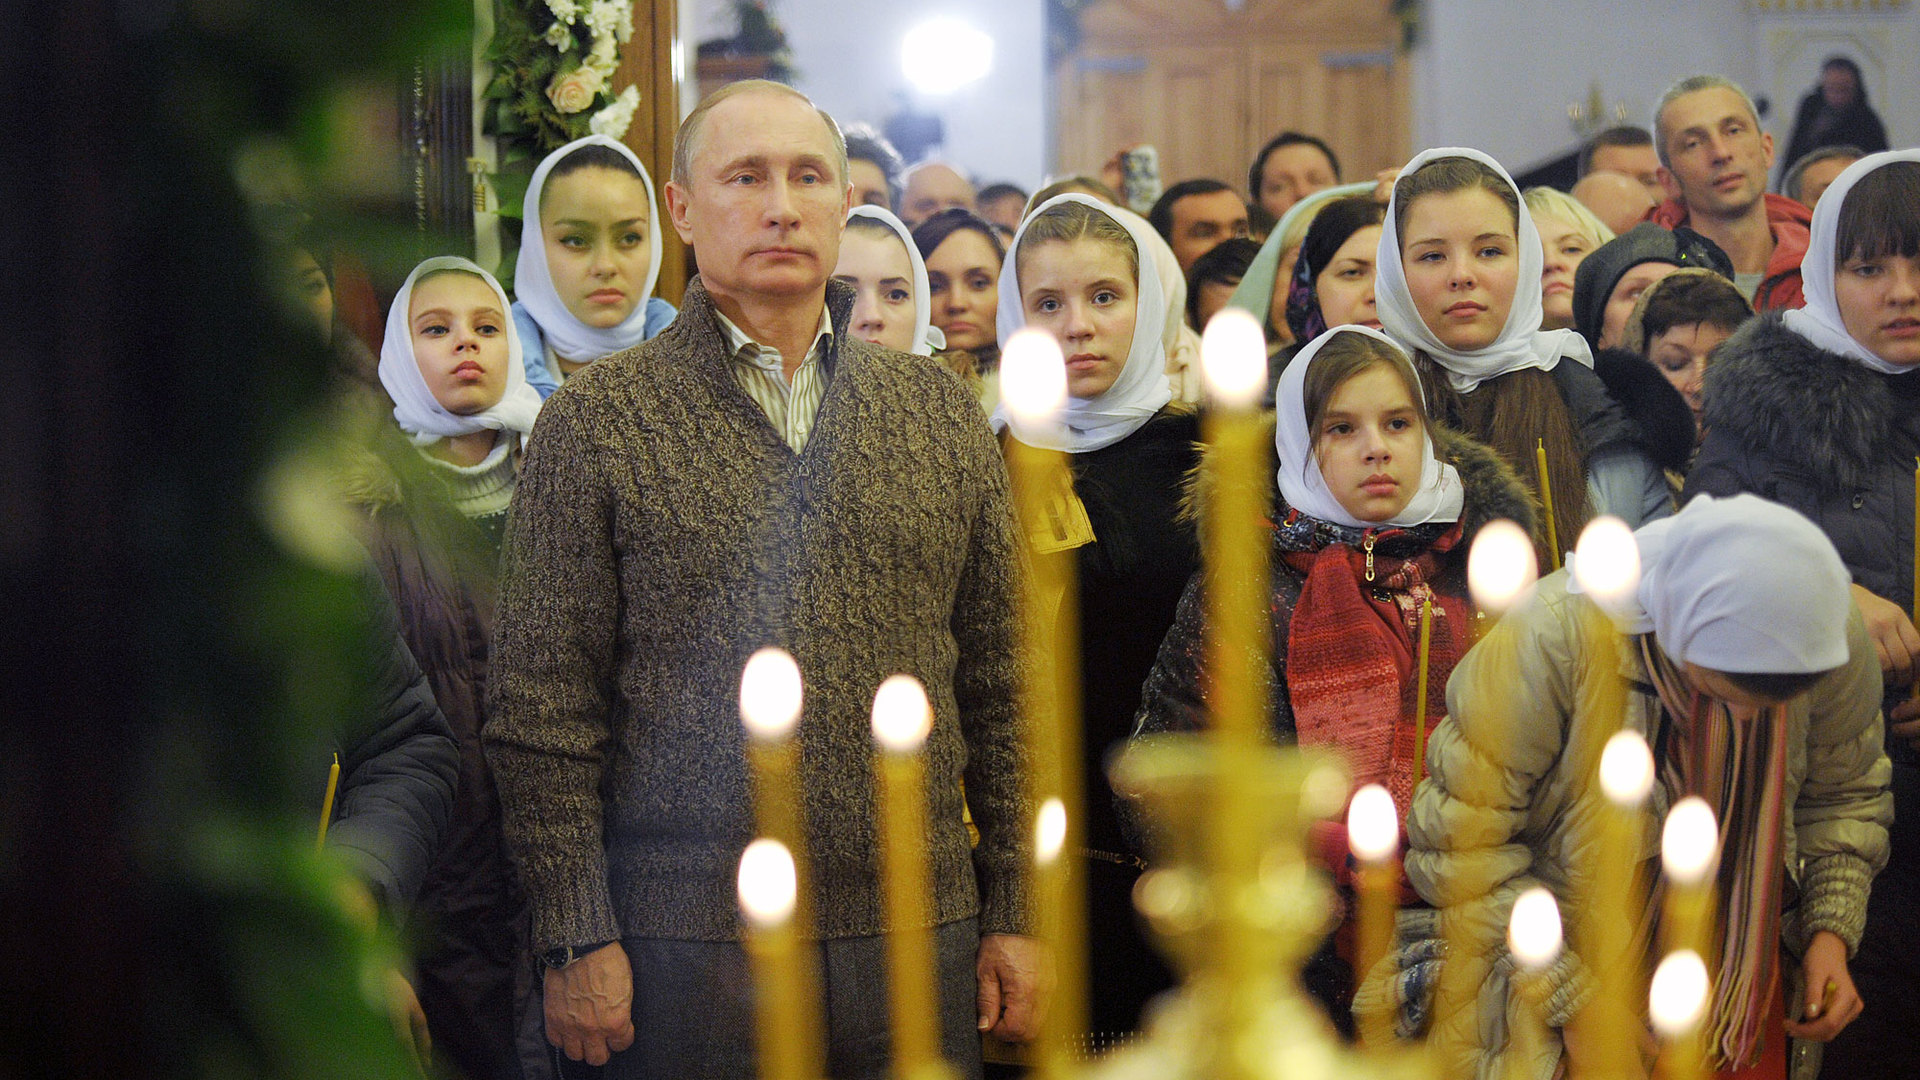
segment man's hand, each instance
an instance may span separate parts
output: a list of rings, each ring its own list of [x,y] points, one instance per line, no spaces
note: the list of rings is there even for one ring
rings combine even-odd
[[[978,984],[978,1029],[1009,1043],[1025,1043],[1036,1037],[1044,1020],[1056,978],[1051,953],[1039,939],[1017,935],[997,934],[981,938],[976,968]]]
[[[547,1039],[570,1059],[598,1066],[606,1064],[611,1054],[629,1048],[636,1037],[632,1021],[632,978],[629,959],[618,941],[582,956],[561,970],[547,970],[544,975],[544,1007]]]
[[[1920,750],[1920,698],[1911,698],[1896,705],[1886,716],[1887,730],[1890,735],[1907,739],[1913,747]]]
[[[1847,950],[1843,940],[1829,930],[1815,933],[1801,964],[1805,978],[1806,1007],[1803,1021],[1787,1020],[1786,1032],[1794,1038],[1823,1042],[1830,1041],[1860,1014],[1864,1006],[1856,990],[1847,965]]]
[[[1920,659],[1920,634],[1906,612],[1898,606],[1855,584],[1851,590],[1875,646],[1882,671],[1889,685],[1908,685],[1913,681],[1916,659]]]

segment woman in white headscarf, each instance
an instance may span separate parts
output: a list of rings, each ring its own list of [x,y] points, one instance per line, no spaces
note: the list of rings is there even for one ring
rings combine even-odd
[[[1821,198],[1801,268],[1806,307],[1751,320],[1716,350],[1703,387],[1705,438],[1683,495],[1755,492],[1794,507],[1826,531],[1851,575],[1853,594],[1867,621],[1884,674],[1897,813],[1895,855],[1878,882],[1859,959],[1862,995],[1871,1005],[1860,1025],[1833,1047],[1835,1061],[1871,1075],[1920,1075],[1920,1052],[1911,1039],[1913,1013],[1890,1005],[1920,1001],[1920,941],[1908,912],[1920,893],[1920,853],[1911,850],[1913,821],[1920,819],[1920,759],[1911,743],[1920,732],[1920,709],[1908,691],[1920,662],[1920,636],[1912,623],[1915,545],[1914,466],[1920,451],[1920,149],[1871,154],[1845,169]]]
[[[390,308],[378,370],[400,432],[380,442],[353,480],[352,499],[368,517],[368,553],[394,600],[404,638],[430,684],[461,751],[461,775],[445,837],[412,910],[416,924],[427,929],[412,975],[436,1055],[469,1076],[520,1075],[514,1018],[539,1014],[517,989],[531,945],[524,931],[525,901],[506,850],[491,775],[481,745],[498,549],[523,444],[542,402],[527,382],[506,296],[491,275],[464,258],[427,259],[411,273]]]
[[[1861,1012],[1847,957],[1859,938],[1873,875],[1887,858],[1892,806],[1877,703],[1880,676],[1866,628],[1848,593],[1848,572],[1822,531],[1796,512],[1752,496],[1704,498],[1634,534],[1642,575],[1624,596],[1586,595],[1572,581],[1579,565],[1545,578],[1495,625],[1458,664],[1447,689],[1449,712],[1428,744],[1429,782],[1417,789],[1408,823],[1407,875],[1418,892],[1439,908],[1439,920],[1403,913],[1400,964],[1436,957],[1445,938],[1428,1039],[1446,1076],[1553,1077],[1563,1062],[1567,1076],[1605,1075],[1605,1047],[1623,1038],[1636,1054],[1645,1034],[1642,1008],[1596,992],[1592,965],[1604,958],[1651,969],[1655,956],[1598,957],[1579,917],[1569,921],[1565,949],[1525,995],[1516,993],[1504,934],[1516,896],[1537,885],[1550,889],[1566,914],[1592,914],[1597,878],[1621,869],[1599,865],[1603,794],[1591,783],[1603,746],[1624,724],[1654,748],[1656,778],[1635,846],[1649,864],[1668,808],[1684,796],[1703,797],[1721,828],[1716,923],[1708,929],[1711,997],[1704,1028],[1710,1065],[1718,1077],[1785,1077],[1818,1071],[1818,1055],[1788,1055],[1787,1037],[1827,1040]],[[1403,1004],[1405,981],[1376,978],[1363,989],[1355,1010],[1367,1015]],[[1647,913],[1657,915],[1666,883],[1652,864]],[[1637,909],[1599,914],[1627,930],[1644,925]],[[1868,998],[1869,1010],[1899,1011],[1902,1002]],[[1624,642],[1614,636],[1608,615],[1628,630]]]
[[[889,211],[879,206],[857,205],[850,211],[833,277],[853,287],[857,295],[848,328],[853,335],[882,347],[928,357],[945,347],[944,335],[932,325],[928,276],[925,263],[906,226]]]
[[[1029,430],[1016,419],[1006,437],[1068,453],[1073,483],[1023,528],[1036,555],[1072,549],[1078,566],[1080,681],[1085,729],[1083,771],[1088,810],[1090,930],[1098,944],[1092,951],[1089,991],[1094,1036],[1108,1037],[1135,1030],[1144,1003],[1173,982],[1139,928],[1129,898],[1140,869],[1113,815],[1104,768],[1106,752],[1129,733],[1140,689],[1198,558],[1193,524],[1179,513],[1184,478],[1197,462],[1198,421],[1192,408],[1174,401],[1166,369],[1168,327],[1178,323],[1155,253],[1159,237],[1140,216],[1078,193],[1050,198],[1025,219],[1005,259],[999,290],[999,341],[1008,350],[1016,332],[1049,334],[1061,346],[1069,398],[1058,428]],[[1004,402],[995,414],[996,428],[1010,422]]]
[[[521,245],[515,272],[514,318],[524,345],[527,380],[544,399],[584,364],[637,345],[661,332],[677,315],[671,304],[653,295],[661,264],[660,217],[652,180],[636,155],[620,142],[602,135],[589,135],[551,152],[535,170],[525,196]]]
[[[1395,183],[1379,244],[1375,295],[1378,318],[1388,334],[1416,356],[1435,415],[1488,443],[1539,490],[1536,447],[1545,447],[1555,530],[1562,549],[1571,548],[1592,513],[1611,513],[1634,525],[1671,513],[1671,502],[1661,472],[1638,441],[1641,437],[1592,371],[1592,355],[1584,340],[1571,330],[1541,331],[1543,254],[1537,230],[1514,182],[1495,161],[1474,149],[1443,148],[1424,151],[1403,169]]]
[[[1476,616],[1464,580],[1467,553],[1480,526],[1498,517],[1533,525],[1529,492],[1488,447],[1429,424],[1418,379],[1405,353],[1377,330],[1343,325],[1307,342],[1281,376],[1276,399],[1277,486],[1269,602],[1273,648],[1269,681],[1274,734],[1280,742],[1333,748],[1343,755],[1356,784],[1383,784],[1403,817],[1418,779],[1417,753],[1422,734],[1444,714],[1446,680],[1471,642]],[[1204,586],[1194,578],[1144,688],[1137,734],[1205,730],[1208,694]],[[1337,959],[1329,948],[1309,964],[1306,983],[1346,1028],[1351,958]],[[1432,604],[1426,717],[1417,716],[1417,645],[1422,604]],[[1335,840],[1314,848],[1341,853],[1327,868],[1346,885],[1346,845]]]

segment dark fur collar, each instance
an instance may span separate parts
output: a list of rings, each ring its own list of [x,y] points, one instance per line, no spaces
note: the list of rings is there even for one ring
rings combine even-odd
[[[1913,403],[1900,401],[1887,377],[1840,355],[1819,348],[1785,327],[1778,312],[1750,321],[1717,349],[1705,380],[1705,421],[1709,429],[1734,435],[1744,451],[1786,462],[1830,485],[1853,489],[1868,483],[1871,472],[1895,456],[1911,459],[1915,451]]]

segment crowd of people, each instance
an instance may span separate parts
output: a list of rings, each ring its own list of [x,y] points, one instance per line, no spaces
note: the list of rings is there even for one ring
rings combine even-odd
[[[1408,847],[1398,949],[1374,970],[1356,970],[1349,935],[1332,928],[1304,978],[1341,1031],[1372,1010],[1441,1045],[1449,1075],[1596,1076],[1602,1032],[1646,1020],[1609,1011],[1577,934],[1553,969],[1540,1038],[1525,1040],[1504,923],[1520,890],[1545,883],[1571,911],[1591,897],[1596,804],[1585,732],[1610,723],[1594,673],[1628,681],[1627,725],[1648,735],[1659,776],[1640,838],[1651,860],[1663,810],[1685,795],[1705,797],[1723,825],[1709,1059],[1720,1077],[1920,1075],[1911,941],[1920,889],[1911,814],[1920,813],[1914,488],[1920,424],[1920,151],[1888,152],[1855,67],[1836,60],[1801,109],[1790,153],[1778,156],[1744,90],[1713,74],[1681,79],[1659,99],[1649,129],[1611,128],[1587,142],[1573,190],[1521,189],[1501,163],[1471,147],[1426,148],[1399,170],[1345,184],[1333,147],[1291,131],[1260,148],[1243,189],[1219,178],[1182,178],[1136,214],[1116,176],[1063,175],[1030,194],[932,160],[908,168],[883,138],[836,122],[791,87],[748,81],[714,92],[682,123],[664,186],[620,142],[594,135],[553,151],[533,173],[511,296],[486,269],[457,256],[422,261],[393,296],[376,361],[332,318],[325,269],[298,243],[284,248],[289,285],[342,355],[342,381],[381,413],[351,486],[380,575],[459,749],[458,786],[440,849],[405,903],[424,943],[409,978],[438,1059],[470,1078],[566,1076],[586,1064],[620,1077],[754,1075],[753,983],[742,946],[734,877],[755,822],[737,695],[747,656],[770,645],[792,653],[806,686],[797,735],[829,1075],[886,1076],[891,1050],[869,708],[883,679],[912,674],[931,703],[926,819],[941,1049],[963,1076],[983,1074],[982,1038],[1031,1040],[1049,1003],[1051,961],[1034,934],[1024,675],[1040,658],[1021,639],[1022,567],[1035,555],[1073,552],[1084,757],[1092,1046],[1124,1041],[1173,982],[1132,907],[1149,859],[1134,810],[1108,788],[1105,760],[1125,740],[1207,728],[1210,693],[1197,521],[1210,495],[1197,334],[1225,306],[1250,311],[1266,330],[1273,439],[1269,680],[1275,739],[1343,752],[1355,779],[1391,793]],[[1633,527],[1643,570],[1617,663],[1591,664],[1594,602],[1560,571],[1497,620],[1476,608],[1466,555],[1489,522],[1516,522],[1548,567],[1602,514]],[[1059,425],[1036,432],[1012,423],[999,397],[1000,347],[1023,329],[1058,342],[1068,391]],[[1016,438],[1066,453],[1072,485],[1017,513],[1001,453]],[[655,294],[666,227],[690,247],[699,266],[677,310]],[[1423,609],[1432,622],[1427,686],[1414,685]],[[1344,848],[1320,844],[1327,872],[1348,888]]]

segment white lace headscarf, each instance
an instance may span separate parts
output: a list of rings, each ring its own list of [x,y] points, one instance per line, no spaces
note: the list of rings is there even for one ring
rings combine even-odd
[[[523,436],[531,431],[542,403],[539,393],[526,382],[520,345],[504,290],[491,274],[467,259],[442,255],[422,262],[409,274],[389,309],[379,364],[381,383],[395,403],[394,417],[401,429],[411,435],[416,445],[425,445],[449,437],[491,429],[513,431]],[[508,356],[505,393],[499,403],[472,416],[451,413],[432,395],[419,368],[413,346],[409,314],[412,290],[421,278],[442,271],[459,271],[481,278],[498,297],[502,328],[507,338]]]
[[[1133,434],[1173,399],[1166,368],[1169,320],[1181,317],[1168,309],[1168,291],[1163,284],[1154,242],[1165,243],[1145,220],[1130,211],[1076,192],[1055,196],[1026,216],[1007,251],[1001,274],[997,324],[999,341],[1006,344],[1026,323],[1019,282],[1017,252],[1029,226],[1044,210],[1069,201],[1083,204],[1121,225],[1134,241],[1138,254],[1137,302],[1132,343],[1121,374],[1107,391],[1093,398],[1069,398],[1060,426],[1044,439],[1047,448],[1077,453],[1100,449]],[[994,412],[993,423],[997,431],[1008,423],[1004,404]]]
[[[1871,369],[1885,374],[1901,374],[1916,369],[1911,365],[1889,364],[1849,335],[1840,316],[1835,290],[1836,246],[1839,219],[1848,193],[1859,180],[1876,169],[1898,161],[1920,162],[1920,148],[1871,154],[1849,165],[1823,193],[1813,215],[1810,243],[1800,266],[1806,307],[1785,312],[1783,325],[1819,348],[1847,357]]]
[[[1482,382],[1510,372],[1530,368],[1550,370],[1566,357],[1592,367],[1592,350],[1575,330],[1542,331],[1542,274],[1544,255],[1536,227],[1515,183],[1503,168],[1489,156],[1470,148],[1445,147],[1424,151],[1401,170],[1400,179],[1410,175],[1432,160],[1454,157],[1467,158],[1490,167],[1514,192],[1517,209],[1518,278],[1506,322],[1497,338],[1483,348],[1461,352],[1444,345],[1424,321],[1412,297],[1402,264],[1401,243],[1396,224],[1397,203],[1389,202],[1377,253],[1376,308],[1383,327],[1401,345],[1424,352],[1448,372],[1448,381],[1458,392],[1469,393]]]
[[[1279,460],[1278,485],[1287,505],[1311,517],[1351,527],[1366,528],[1381,525],[1407,526],[1458,520],[1464,504],[1462,483],[1455,467],[1436,459],[1431,431],[1424,433],[1419,489],[1400,513],[1384,522],[1362,522],[1345,509],[1328,487],[1313,454],[1313,438],[1305,411],[1304,388],[1308,371],[1323,348],[1338,335],[1352,333],[1375,339],[1399,353],[1400,347],[1384,334],[1364,326],[1347,325],[1330,329],[1306,344],[1284,369],[1276,391],[1276,445]],[[1421,394],[1417,373],[1410,392],[1417,398]]]
[[[561,359],[583,363],[625,350],[644,341],[647,307],[660,271],[663,248],[660,232],[662,226],[654,186],[645,167],[631,150],[614,139],[595,134],[576,140],[550,153],[535,170],[524,200],[522,241],[515,274],[517,298],[539,326],[546,342]],[[637,171],[647,196],[650,263],[634,307],[627,318],[611,328],[594,327],[582,321],[569,310],[552,284],[539,212],[545,182],[556,164],[580,148],[590,145],[609,147],[628,159]]]

